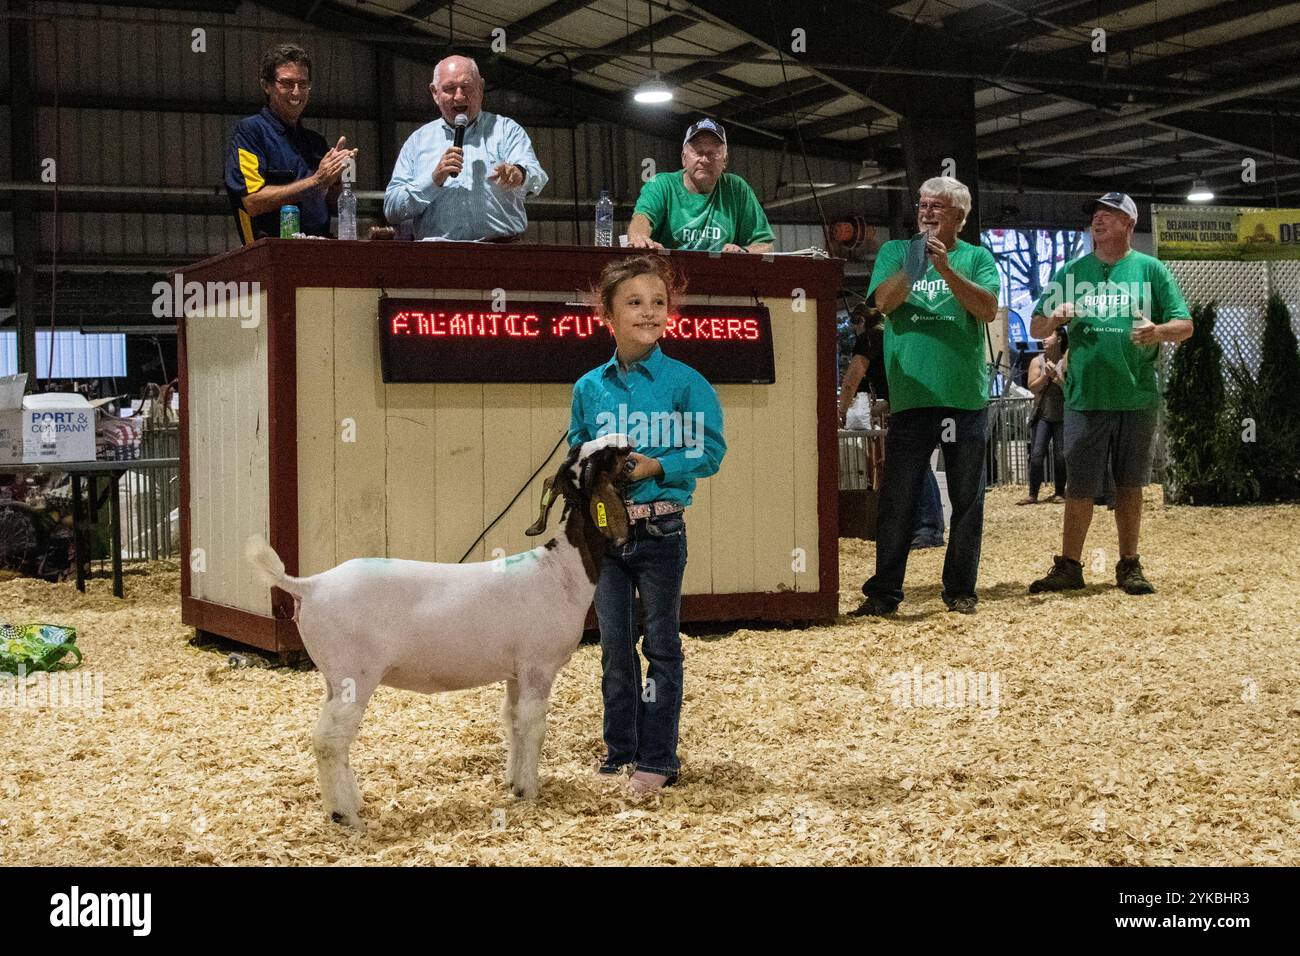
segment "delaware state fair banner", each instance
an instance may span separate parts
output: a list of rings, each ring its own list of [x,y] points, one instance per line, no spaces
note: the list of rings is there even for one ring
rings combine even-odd
[[[1269,209],[1241,207],[1199,207],[1187,205],[1152,206],[1154,254],[1162,260],[1222,260],[1245,261],[1300,259],[1300,209]]]

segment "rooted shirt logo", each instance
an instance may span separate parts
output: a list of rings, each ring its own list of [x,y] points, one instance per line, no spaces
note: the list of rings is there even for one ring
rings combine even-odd
[[[942,279],[930,279],[922,278],[913,283],[910,297],[916,305],[934,310],[952,298],[951,290],[946,281]],[[913,315],[913,322],[922,319],[944,319],[952,317],[939,315]]]
[[[714,242],[721,240],[723,231],[717,226],[706,226],[702,228],[695,228],[687,225],[680,230],[679,243],[684,245],[703,241]]]

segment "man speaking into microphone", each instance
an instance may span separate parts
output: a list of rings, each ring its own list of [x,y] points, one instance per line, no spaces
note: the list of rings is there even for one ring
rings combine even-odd
[[[541,193],[549,178],[537,159],[526,131],[512,119],[482,110],[485,84],[474,60],[461,56],[449,56],[436,65],[429,91],[442,116],[416,130],[404,144],[384,196],[384,214],[392,225],[409,222],[416,239],[518,241],[527,227],[525,197]]]

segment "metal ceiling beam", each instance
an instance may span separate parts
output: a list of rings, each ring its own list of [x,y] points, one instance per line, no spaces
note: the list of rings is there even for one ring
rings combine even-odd
[[[800,130],[805,139],[814,139],[857,126],[870,123],[874,120],[889,115],[874,107],[866,107],[801,125]]]
[[[707,81],[729,86],[738,82],[721,71],[727,67],[719,67],[716,63],[705,61],[688,65],[675,70],[663,73],[662,80],[670,86],[681,86],[698,81]],[[764,48],[754,43],[745,43],[725,51],[721,51],[720,55],[729,59],[738,58],[756,57],[766,52]]]
[[[1133,0],[1074,0],[1070,2],[1054,4],[1052,9],[1040,14],[1041,19],[1035,20],[1024,17],[1008,20],[1003,24],[981,29],[978,40],[991,46],[1005,48],[1057,29],[1079,29],[1099,23],[1112,14],[1124,12],[1134,7]],[[944,20],[944,28],[956,28],[960,33],[960,21],[953,27],[953,21],[967,11]],[[1041,20],[1050,20],[1051,28],[1046,28]]]
[[[766,89],[766,95],[760,103],[718,113],[722,117],[751,122],[760,122],[766,119],[787,117],[792,109],[797,113],[802,110],[841,98],[845,94],[836,88],[830,87],[819,77],[802,77],[792,81],[789,85],[779,84]]]
[[[1194,138],[1185,138],[1178,141],[1146,144],[1136,142],[1132,131],[1122,130],[1089,140],[1090,151],[1109,145],[1121,145],[1129,147],[1114,157],[1102,156],[1080,156],[1078,161],[1036,171],[1068,176],[1089,175],[1125,165],[1124,158],[1141,157],[1141,161],[1158,160],[1208,149],[1220,149],[1219,144]],[[1014,178],[1017,167],[1027,169],[1037,153],[1032,151],[1022,156],[1009,157],[1004,160],[991,160],[981,164],[981,170],[993,175]],[[1068,146],[1054,151],[1059,154],[1069,154]]]
[[[507,41],[517,41],[533,33],[540,32],[562,19],[588,6],[592,0],[558,0],[532,13],[523,17],[513,24],[506,27]]]
[[[618,45],[619,50],[635,51],[651,45],[652,43],[665,39],[696,25],[697,20],[674,14],[630,33]],[[608,62],[615,57],[598,54],[586,54],[573,59],[572,66],[575,73],[588,72]]]
[[[567,104],[572,95],[575,110],[580,118],[600,120],[674,141],[680,139],[683,119],[675,112],[633,109],[627,97],[615,95],[579,82],[568,83],[563,70],[548,71],[520,64],[502,57],[484,60],[482,64],[491,79],[534,98]],[[312,21],[317,27],[351,38],[364,37],[363,42],[430,66],[439,53],[436,38],[426,37],[414,42],[384,26],[383,22],[364,12],[352,12],[330,5],[317,10]],[[249,0],[281,15],[300,19],[313,4],[307,0]],[[771,148],[774,142],[768,137],[736,127],[728,136],[737,144]],[[809,151],[830,158],[854,160],[858,153],[842,146],[822,142]]]
[[[418,1],[398,14],[390,17],[388,21],[393,28],[399,30],[411,30],[424,22],[429,17],[438,12],[451,6],[456,0],[416,0]]]
[[[1102,133],[1175,117],[1193,110],[1251,96],[1264,96],[1271,93],[1300,87],[1300,75],[1293,74],[1230,88],[1211,95],[1147,110],[1142,110],[1123,116],[1091,116],[1080,114],[1026,125],[1010,131],[981,138],[980,157],[985,158],[1014,154],[1019,150],[1083,139]],[[1169,119],[1171,125],[1179,120]]]
[[[1122,76],[1143,82],[1158,79],[1172,78],[1190,69],[1214,73],[1213,68],[1229,58],[1247,56],[1252,58],[1252,67],[1290,56],[1287,46],[1300,44],[1300,22],[1279,29],[1262,31],[1220,43],[1202,47],[1179,54],[1154,59],[1124,71]]]
[[[1276,8],[1295,4],[1295,0],[1252,0],[1248,4],[1237,0],[1222,0],[1218,5],[1158,21],[1143,27],[1125,31],[1107,31],[1107,54],[1093,54],[1089,43],[1072,52],[1075,59],[1094,60],[1108,57],[1113,61],[1117,55],[1157,43],[1182,37],[1186,34],[1237,21],[1242,21]]]
[[[1052,27],[1039,17],[1047,15],[1050,9],[1059,8],[1061,4],[1044,3],[1040,0],[1001,0],[1001,2],[980,3],[953,13],[942,20],[943,29],[957,36],[994,30],[1016,23],[1025,22],[1035,24],[1040,33]]]
[[[1243,117],[1197,113],[1182,113],[1172,119],[1179,130],[1216,143],[1226,148],[1240,151],[1237,159],[1246,158],[1247,153],[1258,159],[1276,153],[1289,159],[1300,159],[1300,123],[1289,117],[1247,119]]]
[[[1003,77],[1014,67],[1016,84],[1043,89],[1070,89],[1076,99],[1078,91],[1101,86],[1097,69],[1090,65],[1064,65],[1049,55],[1019,54],[1010,63],[1006,52],[978,44],[955,41],[948,32],[892,15],[827,2],[817,7],[814,55],[806,58],[785,53],[786,58],[873,105],[879,104],[902,116],[919,108],[912,91],[918,81],[912,76]],[[741,4],[724,0],[693,0],[693,6],[723,24],[774,50],[786,50],[792,32],[806,22],[810,12],[806,6]],[[859,70],[828,65],[857,63],[862,56],[854,38],[869,35],[877,47],[889,51],[886,61],[866,76]],[[1102,91],[1117,98],[1121,91],[1108,85]],[[935,50],[943,50],[942,62],[936,61]]]

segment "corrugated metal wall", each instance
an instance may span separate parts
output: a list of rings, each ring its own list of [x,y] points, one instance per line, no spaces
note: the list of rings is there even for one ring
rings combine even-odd
[[[342,35],[322,33],[252,3],[242,3],[235,15],[84,4],[37,4],[36,14],[54,18],[34,24],[33,73],[39,95],[38,157],[53,157],[57,131],[60,184],[207,190],[186,200],[198,211],[163,213],[144,196],[121,195],[117,212],[73,212],[74,196],[66,192],[59,224],[60,255],[85,261],[185,262],[232,248],[238,243],[220,188],[229,134],[237,120],[260,107],[257,71],[261,53],[276,41],[298,40],[312,53],[314,88],[306,122],[332,142],[342,135],[359,148],[358,181],[364,191],[384,188],[398,149],[410,132],[435,115],[427,88],[437,48],[430,44],[428,62],[400,57],[393,59],[395,135],[380,169],[377,55],[371,47]],[[580,122],[574,136],[566,126],[567,103],[535,100],[519,89],[490,89],[487,106],[523,121],[551,178],[541,203],[533,205],[529,239],[545,242],[573,242],[573,212],[561,202],[577,196],[580,240],[591,242],[592,203],[601,188],[609,188],[618,203],[617,230],[624,231],[648,159],[658,172],[679,167],[680,143],[603,122]],[[807,180],[841,183],[856,174],[853,164],[779,151],[738,145],[732,149],[730,170],[746,178],[765,202],[807,192]],[[1026,224],[1069,223],[1077,217],[1078,197],[984,193],[982,199],[984,223]],[[820,229],[794,225],[817,222],[817,207],[807,202],[771,210],[783,251],[823,244]],[[885,190],[852,190],[823,198],[822,209],[829,220],[858,212],[877,224],[888,220]],[[12,170],[9,149],[0,149],[0,181],[35,178],[40,170]],[[0,20],[0,91],[8,92],[8,21]],[[10,214],[0,207],[0,255],[12,255],[13,232]],[[54,246],[53,217],[42,214],[40,243],[46,255]],[[362,219],[377,219],[377,203],[362,203]],[[8,131],[10,109],[0,104],[0,131]],[[203,28],[204,51],[196,51],[195,28]],[[51,102],[57,85],[62,105],[57,116]],[[12,196],[0,193],[0,206],[8,206]]]
[[[332,143],[342,134],[359,149],[358,180],[361,189],[383,189],[392,169],[378,169],[377,68],[375,52],[364,43],[302,29],[301,23],[245,2],[234,15],[73,4],[36,4],[37,13],[57,18],[34,25],[33,71],[40,99],[38,140],[39,157],[54,157],[57,125],[59,182],[63,185],[185,187],[216,190],[221,181],[229,134],[237,120],[261,107],[256,73],[262,52],[276,41],[299,40],[312,55],[314,88],[305,121]],[[680,167],[680,144],[598,121],[578,124],[575,164],[564,104],[537,101],[516,90],[489,92],[487,109],[507,107],[526,125],[550,178],[544,198],[573,199],[572,165],[576,165],[582,241],[591,241],[591,199],[607,187],[619,202],[618,219],[621,232],[640,187],[643,159],[653,159],[657,172]],[[141,257],[172,261],[200,258],[238,245],[232,222],[217,204],[207,213],[129,212],[135,197],[123,196],[123,212],[61,212],[59,254],[96,260]],[[388,149],[392,158],[422,116],[436,115],[427,90],[435,47],[427,64],[399,57],[393,60],[397,136]],[[732,151],[731,170],[747,179],[763,199],[773,198],[781,181],[803,177],[803,164],[774,150],[739,147]],[[572,213],[566,206],[534,206],[530,239],[572,242]],[[854,173],[850,163],[810,159],[814,177],[838,182]],[[0,150],[0,180],[35,178],[35,171],[10,171],[7,150]],[[811,220],[816,210],[806,204],[781,211],[774,219]],[[54,247],[53,217],[42,214],[42,250]],[[195,51],[194,28],[204,28],[205,52]],[[11,252],[12,229],[5,229],[0,252]],[[56,76],[61,105],[57,115],[52,105]],[[7,108],[0,107],[1,129],[8,129]],[[0,64],[0,84],[8,81],[7,64]],[[7,56],[7,43],[0,43],[0,57]]]

